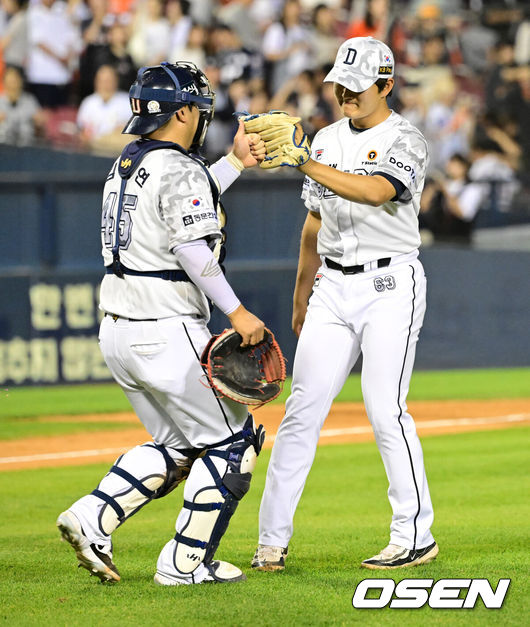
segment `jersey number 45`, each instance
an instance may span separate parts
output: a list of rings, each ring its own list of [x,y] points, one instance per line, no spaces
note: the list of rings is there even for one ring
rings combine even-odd
[[[138,199],[136,195],[128,194],[124,194],[123,199],[123,203],[119,226],[119,248],[125,250],[129,247],[131,241],[133,222],[131,212],[135,210],[137,205]],[[103,205],[101,227],[102,237],[105,247],[110,249],[113,247],[115,238],[115,222],[114,211],[118,194],[115,192],[110,192]]]

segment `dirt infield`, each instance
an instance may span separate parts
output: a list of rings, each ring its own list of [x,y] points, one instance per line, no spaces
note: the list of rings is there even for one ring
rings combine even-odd
[[[148,435],[131,412],[106,415],[60,416],[41,417],[38,422],[76,421],[81,422],[122,422],[125,428],[117,430],[93,431],[87,433],[29,438],[0,442],[0,471],[66,465],[77,465],[107,461],[111,462],[122,452],[135,445],[150,440]],[[501,400],[496,399],[483,401],[418,401],[409,403],[409,411],[414,416],[420,436],[469,431],[507,428],[530,423],[530,403],[529,399]],[[332,408],[321,433],[320,444],[327,444],[364,441],[374,439],[362,403],[337,403]],[[266,447],[271,447],[284,411],[283,405],[269,405],[254,412],[255,420],[264,424],[267,431]]]

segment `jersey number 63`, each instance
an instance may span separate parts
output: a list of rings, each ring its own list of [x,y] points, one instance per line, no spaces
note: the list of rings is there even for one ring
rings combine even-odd
[[[395,278],[391,275],[383,277],[378,277],[374,278],[374,287],[377,292],[382,292],[386,290],[391,290],[395,289],[396,285]]]

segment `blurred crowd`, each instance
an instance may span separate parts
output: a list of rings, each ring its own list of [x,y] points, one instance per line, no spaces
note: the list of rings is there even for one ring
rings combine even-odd
[[[340,117],[331,85],[321,83],[345,38],[371,35],[388,43],[396,58],[396,84],[390,105],[421,129],[430,144],[431,164],[423,202],[422,225],[443,237],[443,231],[460,233],[465,240],[474,217],[485,201],[477,191],[477,181],[490,180],[490,203],[498,212],[508,211],[521,183],[528,188],[530,128],[530,2],[526,0],[326,0],[67,0],[0,0],[0,142],[21,145],[40,143],[79,150],[115,153],[130,139],[120,133],[130,113],[127,91],[139,67],[170,61],[192,61],[205,71],[216,92],[216,114],[204,149],[211,160],[224,153],[234,134],[234,111],[260,112],[278,108],[300,116],[309,136]]]

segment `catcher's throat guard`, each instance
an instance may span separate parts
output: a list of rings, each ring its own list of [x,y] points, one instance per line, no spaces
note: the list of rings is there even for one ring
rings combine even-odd
[[[270,330],[265,329],[263,340],[256,345],[241,347],[242,336],[233,329],[227,329],[222,333],[212,337],[202,353],[201,363],[206,373],[209,383],[219,394],[237,402],[247,405],[262,405],[276,398],[281,393],[286,376],[285,360],[279,346]]]

